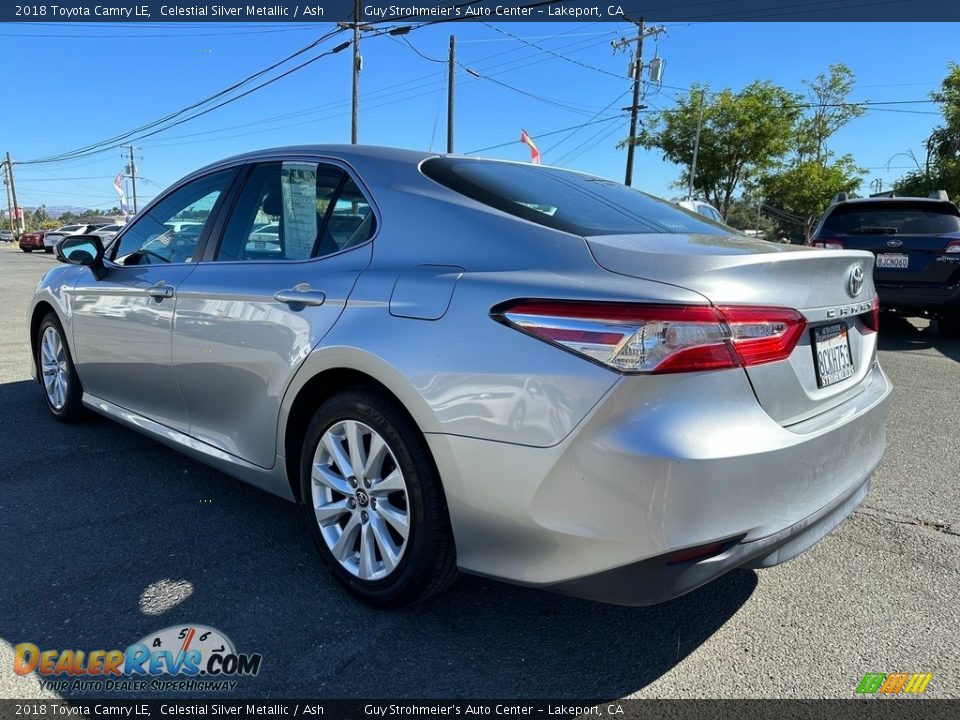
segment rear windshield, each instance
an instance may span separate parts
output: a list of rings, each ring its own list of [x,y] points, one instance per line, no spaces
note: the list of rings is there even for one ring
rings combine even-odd
[[[848,235],[937,235],[960,232],[960,213],[952,203],[926,202],[903,202],[885,201],[876,203],[854,203],[837,206],[825,220],[822,230],[823,234]]]
[[[667,202],[612,181],[562,170],[531,165],[458,158],[432,158],[422,165],[425,175],[457,192],[496,209],[547,227],[583,236],[646,233],[701,233],[719,235],[732,234],[725,227]]]

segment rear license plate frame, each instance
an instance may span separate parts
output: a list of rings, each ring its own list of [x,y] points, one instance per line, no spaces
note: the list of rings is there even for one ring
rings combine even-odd
[[[854,375],[856,370],[849,338],[849,327],[847,323],[842,322],[811,328],[811,343],[815,371],[818,388],[823,389],[841,383]],[[830,364],[838,367],[834,370],[825,372]],[[838,362],[843,356],[844,350],[846,362]],[[827,354],[822,357],[821,351]]]
[[[904,253],[879,253],[876,257],[875,267],[882,269],[905,270],[909,268],[909,255]]]

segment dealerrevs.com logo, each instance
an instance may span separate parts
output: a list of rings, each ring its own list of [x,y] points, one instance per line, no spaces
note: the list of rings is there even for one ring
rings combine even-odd
[[[856,690],[856,694],[907,695],[916,695],[924,693],[933,676],[931,673],[866,673]]]
[[[237,684],[237,677],[258,675],[261,665],[261,654],[239,654],[228,637],[214,628],[201,625],[171,626],[146,636],[123,650],[107,650],[41,649],[31,642],[15,645],[14,672],[20,676],[36,671],[44,688],[56,691],[193,691],[233,691]]]

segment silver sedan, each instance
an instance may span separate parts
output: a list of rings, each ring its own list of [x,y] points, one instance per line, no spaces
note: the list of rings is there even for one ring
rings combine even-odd
[[[301,506],[320,554],[335,578],[368,603],[394,607],[422,599],[448,586],[459,570],[614,603],[649,604],[681,595],[736,567],[765,567],[788,560],[815,544],[862,502],[884,450],[889,381],[876,361],[878,313],[870,253],[775,245],[743,236],[698,215],[608,180],[549,167],[372,147],[306,146],[257,152],[219,162],[186,177],[151,203],[104,248],[98,236],[67,237],[56,249],[62,264],[49,271],[34,294],[29,319],[36,375],[52,416],[72,422],[91,409]]]

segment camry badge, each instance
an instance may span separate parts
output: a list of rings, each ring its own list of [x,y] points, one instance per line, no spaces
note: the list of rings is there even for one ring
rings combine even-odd
[[[851,297],[856,297],[861,291],[863,286],[864,276],[862,267],[858,265],[859,266],[854,266],[849,275],[848,288]]]

